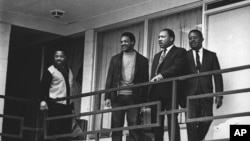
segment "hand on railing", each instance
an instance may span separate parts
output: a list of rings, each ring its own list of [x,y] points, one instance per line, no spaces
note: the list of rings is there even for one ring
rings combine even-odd
[[[155,76],[149,81],[151,82],[155,82],[163,79],[163,76],[160,74],[159,74]]]
[[[40,106],[40,110],[44,111],[42,110],[48,110],[48,107],[46,102],[45,101],[41,101]]]
[[[105,105],[108,107],[112,106],[111,105],[111,100],[110,99],[106,99],[105,101]]]
[[[147,109],[147,107],[141,107],[140,109],[140,113],[142,113],[146,111]]]
[[[216,107],[217,109],[221,107],[222,105],[222,101],[223,97],[221,96],[217,96],[215,99]]]

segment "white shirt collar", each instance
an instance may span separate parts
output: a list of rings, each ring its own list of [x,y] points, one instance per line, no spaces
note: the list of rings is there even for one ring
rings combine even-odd
[[[167,50],[165,53],[165,55],[173,48],[174,44],[173,44],[166,48]],[[162,51],[162,53],[163,53],[163,52]]]
[[[203,47],[200,48],[198,54],[199,52],[200,60],[201,64],[202,64],[203,56]],[[193,51],[194,61],[195,59],[196,60],[196,55],[196,51],[194,49]],[[195,63],[196,65],[196,63],[197,62],[195,60]]]
[[[172,45],[170,45],[167,49],[168,51],[171,50],[174,45],[173,43]]]

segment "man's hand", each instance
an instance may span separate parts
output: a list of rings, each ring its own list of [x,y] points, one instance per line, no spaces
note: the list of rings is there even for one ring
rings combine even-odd
[[[45,101],[41,101],[40,106],[40,110],[44,111],[42,110],[48,110],[48,107],[46,102]]]
[[[217,109],[221,107],[222,105],[222,101],[223,97],[221,96],[217,96],[215,99],[216,107]]]
[[[150,80],[150,82],[155,82],[163,79],[163,76],[160,74],[157,75]]]
[[[112,106],[111,105],[111,100],[110,99],[106,99],[105,101],[105,105],[108,107]]]

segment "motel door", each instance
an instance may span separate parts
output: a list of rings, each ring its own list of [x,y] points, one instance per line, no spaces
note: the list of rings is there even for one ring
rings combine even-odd
[[[222,69],[240,66],[245,65],[250,65],[250,6],[247,2],[243,2],[214,9],[205,11],[205,29],[207,34],[205,38],[206,48],[217,53],[218,58]],[[250,92],[246,93],[241,93],[236,95],[230,95],[224,96],[223,102],[223,106],[219,109],[214,109],[214,115],[230,114],[234,113],[245,112],[250,112]],[[244,71],[232,72],[223,74],[224,86],[224,90],[227,91],[246,88],[250,88],[250,70],[242,70]],[[229,138],[228,127],[229,129],[228,123],[232,124],[243,123],[250,123],[249,117],[243,117],[239,118],[234,118],[226,119],[215,121],[210,128],[209,133],[211,134],[210,137],[215,139],[218,138]]]

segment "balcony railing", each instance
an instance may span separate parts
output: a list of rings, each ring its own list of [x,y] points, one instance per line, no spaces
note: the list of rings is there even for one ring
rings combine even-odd
[[[115,88],[90,92],[63,98],[54,99],[53,101],[60,101],[64,100],[81,98],[90,96],[99,95],[110,92],[125,89],[129,89],[139,87],[154,85],[168,82],[172,82],[173,91],[172,92],[172,110],[168,111],[161,111],[161,102],[151,102],[134,105],[127,106],[103,110],[98,110],[94,111],[68,115],[60,116],[48,117],[44,117],[43,128],[35,127],[37,128],[23,127],[23,118],[9,115],[0,115],[0,117],[16,119],[21,121],[20,128],[21,126],[21,130],[19,135],[12,135],[8,134],[0,133],[1,136],[6,136],[16,138],[22,138],[23,130],[28,130],[33,131],[37,133],[43,131],[45,139],[52,139],[64,137],[82,136],[91,134],[95,134],[95,141],[99,141],[99,135],[102,133],[109,133],[115,131],[131,130],[136,129],[140,129],[160,126],[160,116],[165,115],[171,114],[172,121],[171,126],[171,141],[175,141],[175,127],[174,125],[175,121],[174,114],[181,113],[187,113],[186,119],[186,123],[211,120],[218,119],[245,116],[249,116],[250,112],[223,115],[207,117],[191,118],[189,116],[189,104],[191,100],[196,99],[226,95],[243,93],[244,92],[250,92],[250,88],[233,90],[232,91],[228,91],[213,93],[204,94],[200,95],[190,96],[187,97],[187,107],[182,109],[177,109],[177,88],[178,82],[188,79],[210,75],[226,73],[238,71],[243,70],[250,69],[250,65],[244,65],[246,66],[235,67],[226,69],[204,72],[198,74],[194,74],[177,77],[170,78],[155,82],[147,82],[125,87]],[[90,131],[85,131],[79,134],[73,133],[64,134],[49,136],[47,134],[47,130],[46,126],[48,121],[60,119],[65,118],[75,118],[83,116],[88,116],[106,113],[120,110],[124,110],[132,108],[148,107],[153,105],[157,105],[157,122],[149,124],[124,127],[117,128],[96,130]],[[0,96],[0,98],[8,99],[13,100],[27,102],[27,100],[23,99],[4,96]],[[216,141],[223,141],[229,139],[219,139]],[[31,102],[38,102],[36,101],[28,101]]]

